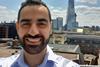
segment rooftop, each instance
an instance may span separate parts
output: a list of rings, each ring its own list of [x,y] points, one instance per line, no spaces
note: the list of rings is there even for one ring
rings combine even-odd
[[[67,45],[54,44],[49,44],[49,45],[53,50],[54,51],[64,52],[68,53],[66,52],[73,53],[80,53],[80,50],[79,45],[69,45],[65,44]]]
[[[68,34],[67,37],[69,38],[71,38],[75,39],[73,38],[77,39],[75,38],[79,39],[92,40],[100,40],[100,36],[94,35],[82,35],[72,34]]]

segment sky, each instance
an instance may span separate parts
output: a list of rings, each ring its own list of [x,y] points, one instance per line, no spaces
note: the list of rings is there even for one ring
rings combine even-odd
[[[75,2],[75,11],[77,15],[76,19],[79,24],[79,26],[93,26],[91,25],[98,26],[96,25],[100,26],[100,0],[74,0]],[[23,0],[0,0],[0,21],[7,21],[7,22],[11,21],[16,20],[17,15],[19,7],[20,7],[21,2],[25,1]],[[63,17],[64,23],[65,25],[66,21],[67,10],[68,4],[68,0],[43,0],[47,5],[49,8],[51,12],[52,18],[61,17]]]

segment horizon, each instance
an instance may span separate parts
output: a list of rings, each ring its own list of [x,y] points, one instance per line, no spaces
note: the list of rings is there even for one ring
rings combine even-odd
[[[98,26],[100,23],[99,24],[100,20],[99,18],[100,16],[100,4],[99,6],[100,1],[98,0],[74,0],[75,2],[75,11],[77,15],[76,19],[77,18],[76,22],[77,21],[79,24],[79,26],[91,26],[95,25],[93,26]],[[23,0],[11,0],[5,1],[7,0],[1,0],[0,3],[0,21],[11,21],[16,20],[18,10],[20,6],[21,2],[25,1]],[[68,3],[68,0],[58,0],[60,1],[56,0],[43,0],[47,5],[49,8],[51,12],[52,18],[61,17],[63,17],[64,23],[65,25],[66,19]]]

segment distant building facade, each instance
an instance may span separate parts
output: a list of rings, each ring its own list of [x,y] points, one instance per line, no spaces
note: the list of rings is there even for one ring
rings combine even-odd
[[[0,38],[15,38],[17,35],[15,24],[15,21],[14,21],[10,23],[0,23]]]
[[[52,19],[52,26],[53,30],[62,30],[63,26],[63,18],[61,17],[57,17],[56,19]]]

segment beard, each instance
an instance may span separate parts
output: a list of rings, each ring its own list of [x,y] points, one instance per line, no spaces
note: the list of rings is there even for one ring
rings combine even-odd
[[[48,39],[46,39],[41,35],[37,35],[33,36],[28,34],[24,36],[22,40],[20,38],[21,44],[21,45],[26,52],[32,55],[34,54],[38,54],[45,49],[49,41],[50,37],[50,35]],[[36,38],[40,38],[41,43],[40,44],[36,44],[32,45],[31,44],[27,44],[26,41],[27,38],[35,39]]]

